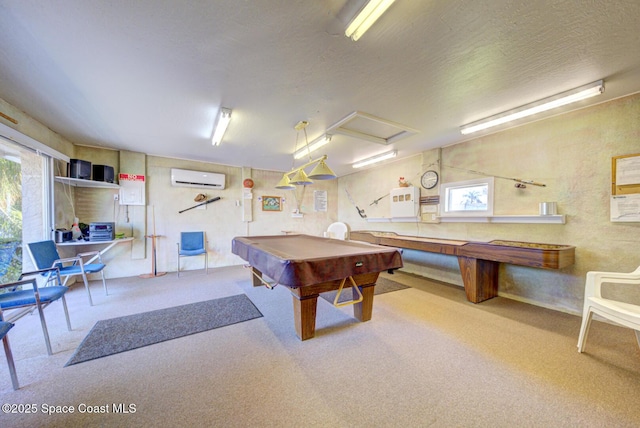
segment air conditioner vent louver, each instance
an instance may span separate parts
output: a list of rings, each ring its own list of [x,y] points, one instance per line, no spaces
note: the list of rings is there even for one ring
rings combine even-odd
[[[207,187],[222,188],[224,187],[220,184],[210,183],[203,183],[184,181],[177,181],[176,180],[175,185],[182,185],[190,187],[192,186],[195,187]]]

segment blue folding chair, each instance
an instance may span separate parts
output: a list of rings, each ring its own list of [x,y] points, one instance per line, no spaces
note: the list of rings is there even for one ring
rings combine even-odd
[[[65,284],[70,276],[81,275],[88,295],[90,305],[93,306],[93,303],[86,274],[100,273],[101,274],[105,295],[109,295],[104,275],[104,268],[107,266],[102,262],[100,253],[96,251],[80,253],[76,255],[78,256],[61,259],[54,242],[50,240],[38,242],[28,244],[28,248],[34,263],[38,269],[45,269],[53,267],[57,267],[61,277],[65,277]],[[90,257],[97,256],[98,263],[85,264],[82,257]],[[64,263],[72,263],[66,265]]]
[[[180,275],[180,261],[181,257],[189,257],[193,256],[204,255],[205,261],[205,270],[208,275],[208,254],[206,246],[205,232],[181,232],[181,239],[179,243],[177,243],[178,247],[178,253],[177,266],[178,278]]]
[[[55,301],[61,300],[65,314],[68,330],[71,331],[71,326],[65,296],[69,288],[60,284],[60,278],[57,267],[22,274],[19,281],[4,284],[0,285],[0,289],[5,289],[6,291],[0,294],[0,311],[12,310],[11,314],[7,314],[1,321],[13,322],[30,313],[37,309],[39,315],[47,349],[49,355],[53,354],[46,322],[43,309]],[[45,275],[48,281],[56,281],[57,285],[39,287],[36,278],[22,279],[27,276],[36,276],[39,275]]]
[[[19,385],[13,357],[9,343],[9,340],[7,334],[10,329],[14,326],[14,324],[6,321],[4,321],[1,309],[0,310],[0,339],[2,340],[12,382],[13,388],[15,390],[19,389]]]

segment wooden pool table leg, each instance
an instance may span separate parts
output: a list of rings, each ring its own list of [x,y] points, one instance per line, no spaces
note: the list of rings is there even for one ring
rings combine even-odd
[[[341,281],[337,280],[333,280],[327,282],[303,287],[293,288],[289,288],[292,296],[294,321],[296,332],[298,336],[301,340],[306,340],[314,337],[315,333],[317,306],[317,301],[320,293],[324,292],[337,290]],[[372,317],[372,310],[375,286],[378,276],[378,272],[371,273],[354,276],[355,281],[360,290],[363,298],[361,302],[354,304],[354,317],[362,322],[369,321]]]
[[[314,337],[315,333],[315,329],[318,295],[299,297],[293,294],[292,295],[294,314],[294,320],[296,332],[298,336],[302,341]]]
[[[362,322],[369,321],[372,317],[372,312],[375,284],[371,284],[359,287],[361,291],[363,298],[362,302],[357,303],[353,305],[354,315],[355,318]]]
[[[295,328],[298,336],[301,340],[306,340],[314,337],[316,320],[318,295],[299,297],[292,293],[292,295]],[[353,305],[354,317],[362,322],[369,321],[372,317],[372,313],[375,284],[365,285],[360,287],[363,298],[362,302]]]
[[[262,281],[259,279],[263,276],[262,275],[261,271],[260,271],[254,267],[251,267],[252,273],[252,282],[254,287],[261,286],[263,285]]]

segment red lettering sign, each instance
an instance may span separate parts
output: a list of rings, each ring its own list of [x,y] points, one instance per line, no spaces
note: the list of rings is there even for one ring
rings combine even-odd
[[[145,177],[144,175],[130,174],[120,173],[119,176],[119,180],[120,182],[125,181],[132,181],[143,182],[145,181]]]

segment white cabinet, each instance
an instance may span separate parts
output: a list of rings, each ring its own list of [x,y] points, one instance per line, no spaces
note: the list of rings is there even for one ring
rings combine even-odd
[[[390,195],[391,200],[390,204],[391,212],[390,214],[391,218],[401,218],[410,217],[414,218],[419,216],[420,202],[420,189],[416,187],[411,186],[409,187],[400,187],[391,190]]]

